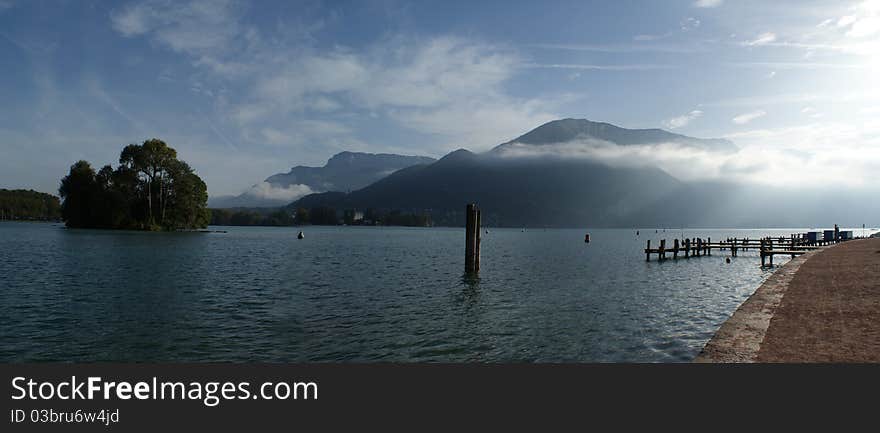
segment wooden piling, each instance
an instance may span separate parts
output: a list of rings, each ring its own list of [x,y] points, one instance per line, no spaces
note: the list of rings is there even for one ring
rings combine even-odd
[[[659,257],[660,260],[665,260],[666,256],[665,255],[665,251],[666,241],[667,240],[664,239],[660,240]]]
[[[677,257],[679,249],[679,239],[675,238],[677,239],[674,239],[673,253],[673,259],[677,259]]]
[[[477,208],[476,215],[476,226],[475,230],[476,234],[476,240],[474,257],[475,265],[475,271],[479,272],[480,268],[481,246],[481,212],[479,208]]]
[[[479,211],[476,205],[472,203],[467,205],[466,210],[466,225],[465,248],[465,269],[466,273],[476,273],[479,269],[479,233],[480,229],[479,224]]]
[[[761,266],[765,268],[765,261],[766,253],[765,240],[761,238],[760,243],[760,250]]]
[[[650,261],[651,241],[650,239],[647,240],[646,255],[646,261]]]

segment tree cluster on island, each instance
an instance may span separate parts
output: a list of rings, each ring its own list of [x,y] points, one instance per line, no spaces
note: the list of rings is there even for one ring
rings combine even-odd
[[[61,215],[61,205],[58,197],[48,194],[31,190],[24,190],[20,189],[16,190],[0,189],[0,220],[41,221],[56,221],[60,219]]]
[[[206,208],[207,196],[207,186],[187,163],[177,159],[177,152],[160,139],[149,139],[139,145],[131,144],[122,149],[117,169],[107,165],[96,172],[88,162],[81,160],[72,165],[68,174],[62,179],[59,191],[62,199],[61,216],[67,226],[74,228],[99,228],[153,230],[186,230],[206,227],[210,220],[210,211]]]

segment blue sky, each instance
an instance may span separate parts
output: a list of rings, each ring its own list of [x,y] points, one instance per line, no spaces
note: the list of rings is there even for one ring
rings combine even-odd
[[[700,1],[422,2],[387,1],[279,2],[141,0],[132,2],[0,0],[0,187],[31,188],[55,193],[59,179],[76,159],[86,159],[97,165],[114,162],[123,145],[153,137],[165,139],[207,181],[211,195],[233,194],[294,165],[320,165],[334,153],[347,150],[439,156],[462,147],[481,152],[555,118],[587,118],[633,128],[660,127],[692,136],[729,138],[742,148],[736,155],[655,155],[684,178],[723,176],[725,170],[757,175],[806,167],[813,174],[798,182],[867,186],[880,165],[880,1]]]

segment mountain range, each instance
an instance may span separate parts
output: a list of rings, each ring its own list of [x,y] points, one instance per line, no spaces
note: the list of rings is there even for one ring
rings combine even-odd
[[[273,175],[232,201],[237,206],[280,206],[283,202],[291,214],[300,209],[319,209],[324,216],[331,207],[340,213],[350,209],[418,215],[429,214],[436,225],[462,226],[465,204],[476,201],[483,211],[483,225],[517,227],[801,227],[835,224],[862,224],[861,218],[880,213],[880,204],[863,191],[828,188],[805,191],[742,182],[749,172],[732,173],[724,180],[684,181],[657,167],[661,152],[672,150],[687,155],[697,154],[710,160],[740,151],[730,140],[695,138],[658,129],[629,129],[584,119],[564,119],[549,122],[523,135],[479,154],[461,148],[437,160],[426,157],[343,152],[332,157],[324,167],[294,167],[287,173]]]
[[[633,220],[644,210],[658,205],[658,201],[684,188],[686,184],[655,166],[613,166],[588,158],[574,158],[552,152],[555,144],[600,142],[612,146],[628,146],[665,143],[723,151],[737,150],[729,140],[693,138],[656,129],[629,129],[583,119],[565,119],[547,123],[518,138],[499,145],[487,152],[478,154],[460,148],[432,164],[417,165],[400,170],[366,187],[349,193],[333,192],[308,195],[291,204],[292,208],[329,207],[339,209],[367,209],[400,210],[413,213],[430,213],[438,225],[459,225],[463,223],[464,203],[477,202],[484,211],[483,218],[486,225],[523,227],[612,226]]]
[[[216,208],[254,207],[278,207],[286,205],[299,196],[314,192],[337,191],[353,191],[364,187],[400,169],[420,164],[429,164],[437,160],[422,156],[410,156],[391,154],[378,154],[344,151],[331,157],[323,167],[295,166],[286,173],[281,173],[270,176],[262,183],[254,185],[242,194],[235,196],[226,196],[212,197],[209,201],[209,206]]]

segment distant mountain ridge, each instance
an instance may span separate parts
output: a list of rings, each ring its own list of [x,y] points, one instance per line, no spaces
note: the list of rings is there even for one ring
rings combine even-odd
[[[437,160],[429,157],[381,153],[377,154],[345,151],[332,156],[323,167],[296,166],[286,173],[281,173],[270,176],[262,183],[255,185],[248,190],[237,196],[215,197],[210,200],[209,206],[217,208],[256,207],[276,207],[285,205],[304,194],[315,192],[339,191],[346,192],[362,188],[398,170],[415,165],[432,163]]]
[[[880,202],[865,200],[866,192],[826,188],[795,195],[791,190],[762,186],[750,186],[747,182],[710,180],[683,182],[643,159],[636,164],[620,164],[598,158],[588,152],[571,152],[567,150],[596,147],[607,150],[609,146],[672,144],[710,150],[718,155],[738,149],[730,140],[694,138],[657,129],[629,129],[583,119],[563,119],[546,124],[480,155],[460,148],[435,162],[405,168],[351,193],[333,192],[307,195],[289,205],[287,209],[316,209],[324,216],[331,207],[338,212],[348,209],[387,211],[421,215],[428,214],[436,225],[461,226],[464,222],[464,208],[469,201],[480,204],[484,226],[529,227],[810,227],[818,225],[855,224],[853,208],[866,215],[880,215]]]
[[[266,179],[269,184],[284,186],[296,184],[306,185],[314,190],[323,191],[348,191],[361,188],[400,169],[415,165],[432,163],[437,161],[433,158],[421,156],[411,156],[381,153],[377,154],[345,151],[332,156],[323,167],[295,166],[287,173],[273,175]]]
[[[466,150],[459,150],[446,155],[434,164],[414,166],[401,170],[362,189],[349,193],[328,193],[308,195],[291,204],[289,208],[315,208],[397,210],[416,214],[429,213],[437,225],[462,225],[464,220],[463,211],[465,202],[478,202],[484,211],[483,219],[486,226],[547,227],[572,226],[609,226],[678,188],[681,182],[656,167],[616,168],[581,159],[568,160],[553,158],[504,159],[487,154],[475,154]]]
[[[526,145],[536,147],[582,140],[597,140],[619,146],[673,143],[680,145],[724,151],[737,149],[732,142],[722,139],[699,139],[656,129],[628,129],[584,119],[563,119],[547,123],[513,140],[499,145],[487,152],[478,155],[462,148],[450,153],[430,165],[418,165],[403,169],[364,188],[348,193],[310,194],[291,204],[291,208],[329,207],[339,209],[360,209],[397,210],[414,213],[430,213],[435,223],[442,225],[459,225],[463,223],[463,204],[477,201],[485,211],[484,220],[489,225],[514,226],[614,226],[644,215],[644,210],[660,206],[658,201],[682,189],[684,183],[658,168],[651,166],[614,167],[586,158],[570,158],[550,153],[511,157],[504,152],[509,147]]]
[[[515,139],[497,146],[493,151],[497,151],[513,143],[540,145],[569,142],[584,139],[595,139],[605,141],[623,146],[671,143],[710,150],[727,151],[735,151],[738,147],[728,139],[708,139],[696,138],[673,133],[660,129],[629,129],[602,122],[596,122],[585,119],[573,119],[569,118],[549,122]]]

